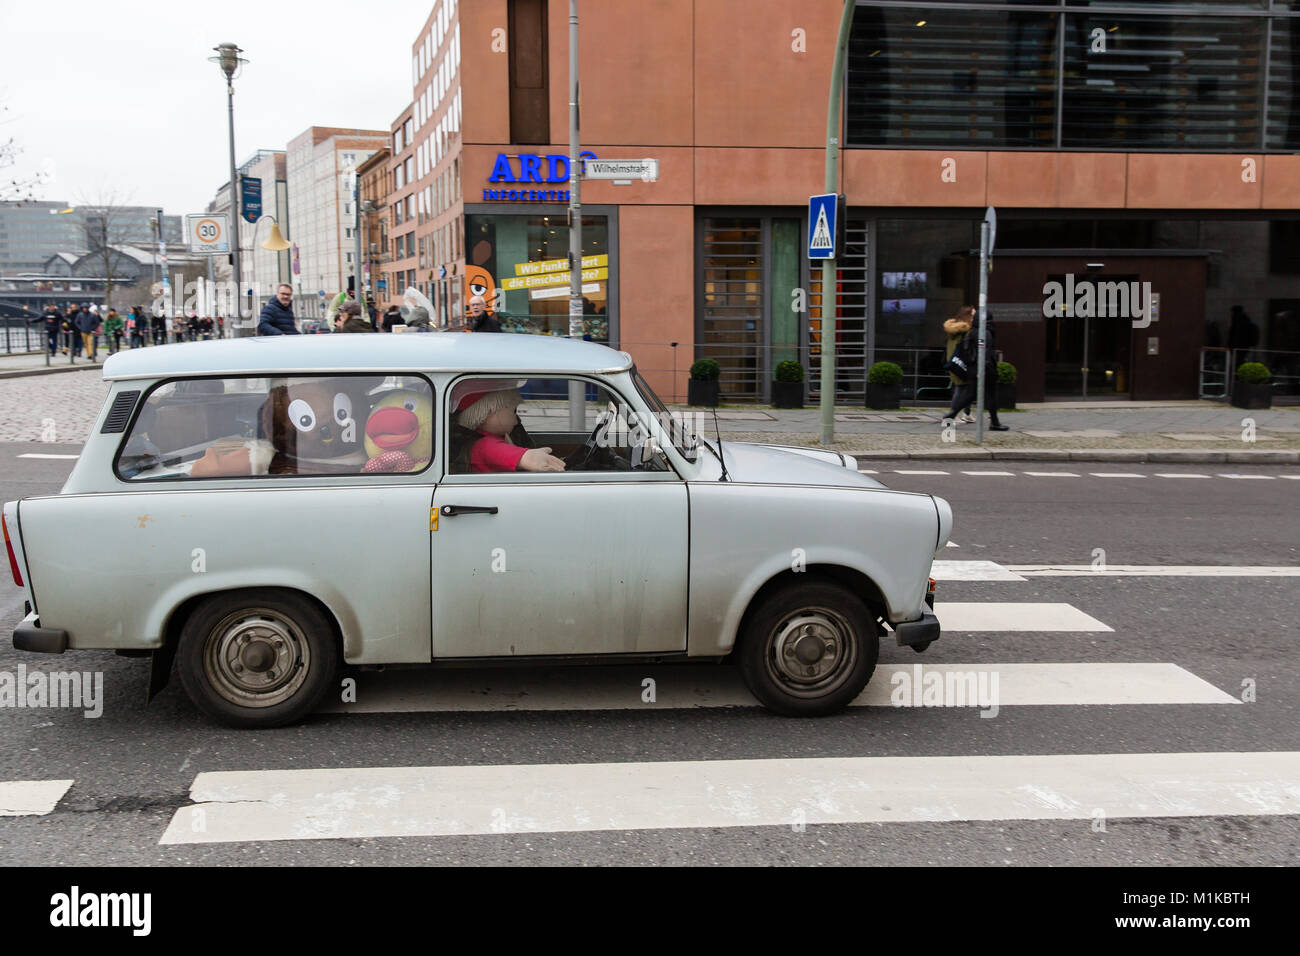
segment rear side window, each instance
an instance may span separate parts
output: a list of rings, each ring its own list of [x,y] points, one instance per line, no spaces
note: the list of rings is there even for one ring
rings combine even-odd
[[[166,382],[149,392],[116,458],[115,470],[119,478],[130,481],[248,477],[356,475],[423,471],[429,467],[433,445],[433,389],[423,376],[322,375],[310,376],[206,378]]]

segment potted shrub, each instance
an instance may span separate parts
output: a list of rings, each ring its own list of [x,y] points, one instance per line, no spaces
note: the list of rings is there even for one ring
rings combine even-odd
[[[877,409],[896,409],[900,407],[901,384],[903,376],[903,369],[894,362],[881,361],[872,365],[868,372],[866,390],[866,407]]]
[[[1017,393],[1017,372],[1015,366],[1007,362],[997,362],[997,384],[996,392],[999,409],[1012,410],[1016,409]]]
[[[803,405],[804,382],[805,374],[803,367],[797,361],[785,360],[776,365],[772,387],[773,406],[777,408],[792,409],[801,409]]]
[[[1264,364],[1256,362],[1247,362],[1240,365],[1236,373],[1231,394],[1231,405],[1242,409],[1267,409],[1271,407],[1271,372]]]
[[[688,383],[688,404],[695,406],[717,407],[719,399],[719,382],[720,366],[715,360],[706,358],[695,361],[690,368],[690,379]]]

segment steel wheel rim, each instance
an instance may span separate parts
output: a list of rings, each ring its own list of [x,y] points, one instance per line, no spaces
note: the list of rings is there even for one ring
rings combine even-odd
[[[820,698],[843,685],[855,668],[859,652],[854,628],[843,614],[829,607],[815,606],[797,609],[781,618],[768,634],[764,659],[768,674],[790,695],[803,698]]]
[[[211,685],[223,699],[238,706],[258,708],[272,707],[292,697],[305,682],[311,663],[310,647],[302,630],[296,623],[271,609],[259,607],[238,610],[227,615],[210,631],[204,650],[204,669]]]

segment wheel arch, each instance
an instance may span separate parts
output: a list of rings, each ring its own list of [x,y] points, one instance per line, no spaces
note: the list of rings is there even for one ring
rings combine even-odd
[[[760,586],[750,598],[734,632],[730,635],[731,647],[729,654],[734,654],[755,612],[770,595],[787,587],[815,582],[826,582],[840,585],[860,598],[878,619],[886,614],[887,605],[882,591],[872,579],[860,570],[842,565],[830,564],[813,564],[800,572],[788,568],[772,576]]]

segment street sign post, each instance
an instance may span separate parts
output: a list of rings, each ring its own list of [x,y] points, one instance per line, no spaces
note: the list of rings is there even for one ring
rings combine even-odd
[[[208,255],[227,254],[231,251],[229,236],[229,224],[227,214],[192,214],[186,216],[186,228],[188,249],[191,253]]]
[[[810,196],[808,208],[808,258],[812,260],[834,259],[836,255],[836,234],[838,199],[837,193]]]
[[[643,159],[587,159],[585,163],[585,171],[582,175],[582,179],[611,180],[616,184],[630,184],[635,180],[646,182],[656,181],[658,177],[658,161],[653,157]]]

